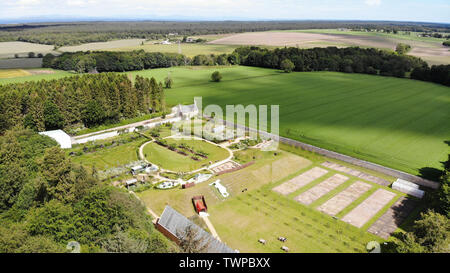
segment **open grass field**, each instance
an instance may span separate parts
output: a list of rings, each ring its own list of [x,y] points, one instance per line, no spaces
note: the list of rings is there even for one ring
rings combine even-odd
[[[217,104],[224,106],[228,104],[256,104],[280,104],[280,134],[284,136],[414,174],[418,174],[420,169],[426,167],[441,168],[440,162],[447,158],[448,145],[443,142],[450,140],[450,125],[448,121],[450,114],[450,88],[435,84],[411,80],[367,75],[326,72],[295,73],[285,74],[275,70],[249,67],[228,66],[224,67],[178,67],[128,72],[132,76],[154,77],[160,82],[170,73],[174,81],[173,88],[165,93],[168,105],[185,104],[192,104],[194,96],[202,96],[204,105]],[[7,79],[0,79],[0,84],[5,83],[53,77],[62,77],[72,74],[65,72],[58,72],[50,75],[38,75]],[[221,83],[210,82],[210,74],[217,69],[224,75]]]
[[[450,125],[448,121],[450,114],[450,88],[430,83],[410,80],[367,75],[326,72],[296,73],[285,74],[275,70],[245,67],[233,67],[229,68],[212,68],[195,70],[190,68],[174,68],[135,72],[144,76],[152,76],[161,81],[170,72],[174,81],[174,87],[165,94],[169,105],[174,105],[178,103],[191,104],[194,96],[203,96],[203,105],[214,104],[224,106],[228,104],[280,105],[280,131],[281,135],[414,174],[418,174],[420,169],[426,167],[441,168],[440,162],[444,160],[448,153],[448,145],[443,142],[450,140]],[[209,82],[210,74],[215,70],[220,70],[223,76],[223,81],[219,83]]]
[[[183,143],[196,152],[202,151],[208,154],[208,158],[198,157],[199,161],[196,161],[191,158],[192,154],[187,152],[188,156],[181,155],[174,151],[172,151],[167,148],[154,143],[147,144],[144,148],[143,152],[147,160],[164,169],[176,172],[186,172],[195,170],[206,166],[210,161],[214,163],[225,159],[230,155],[228,151],[205,141],[184,139],[185,140],[167,138],[166,140],[168,144],[176,144],[177,146]]]
[[[184,43],[180,44],[180,46],[177,44],[164,45],[160,44],[147,43],[142,45],[123,47],[111,49],[109,50],[118,51],[125,51],[140,50],[142,49],[148,52],[178,53],[184,54],[186,56],[191,57],[202,54],[206,55],[211,54],[219,54],[230,53],[236,48],[240,46],[236,45],[222,45],[206,44]]]

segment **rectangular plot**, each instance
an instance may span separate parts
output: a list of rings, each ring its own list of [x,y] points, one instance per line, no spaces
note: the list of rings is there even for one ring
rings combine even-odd
[[[394,193],[383,189],[379,189],[351,211],[342,218],[343,221],[355,226],[359,228],[361,227],[374,216],[380,210],[393,199],[397,195]]]
[[[314,167],[313,169],[309,170],[302,174],[272,189],[274,191],[284,195],[287,195],[294,192],[299,189],[315,180],[328,173],[328,171],[319,167]]]
[[[318,210],[333,216],[337,214],[357,199],[363,194],[373,187],[370,184],[359,181],[357,181],[341,192],[320,206],[319,205]]]
[[[295,198],[296,201],[306,205],[309,205],[318,199],[334,189],[349,179],[349,178],[340,174],[336,174],[322,182],[305,192],[299,195]]]
[[[389,238],[389,237],[407,217],[413,210],[417,206],[417,201],[402,197],[384,214],[368,229],[369,232],[385,239]]]
[[[380,185],[385,186],[389,186],[391,183],[388,181],[378,177],[373,176],[363,172],[335,163],[329,162],[328,161],[323,163],[322,162],[322,166],[341,172],[360,178]]]

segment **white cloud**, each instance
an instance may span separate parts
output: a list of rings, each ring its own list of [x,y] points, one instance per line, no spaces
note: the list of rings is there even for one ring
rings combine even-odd
[[[40,0],[21,0],[16,3],[21,6],[34,5],[40,4]]]
[[[381,0],[366,0],[365,3],[370,6],[377,6],[381,5]]]

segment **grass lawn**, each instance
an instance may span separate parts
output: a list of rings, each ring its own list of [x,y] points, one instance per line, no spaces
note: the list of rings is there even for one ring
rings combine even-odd
[[[155,143],[151,143],[145,146],[143,150],[147,160],[165,169],[176,172],[186,172],[195,170],[206,166],[211,161],[214,163],[226,159],[229,155],[229,151],[204,141],[198,140],[181,140],[168,138],[166,139],[168,144],[174,144],[179,145],[183,143],[189,146],[196,152],[203,151],[208,154],[208,158],[199,157],[198,161],[191,159],[192,154],[187,151],[188,157],[177,153]]]
[[[366,252],[365,247],[368,242],[379,238],[349,225],[301,205],[292,200],[285,199],[266,188],[240,195],[218,205],[209,210],[210,218],[222,240],[231,247],[238,249],[242,252],[283,252],[280,248],[285,244],[294,253]],[[287,243],[281,243],[276,239],[280,236],[288,238]],[[260,238],[265,239],[268,243],[264,246],[258,242]]]
[[[448,155],[448,145],[443,142],[449,140],[450,132],[450,92],[448,87],[414,80],[356,74],[347,74],[331,72],[281,73],[277,70],[248,67],[235,67],[217,68],[211,67],[206,69],[172,68],[133,72],[148,77],[153,76],[158,80],[163,80],[169,72],[174,80],[174,87],[166,92],[167,103],[172,106],[179,103],[191,104],[194,96],[203,96],[203,105],[217,104],[223,107],[228,104],[280,105],[280,134],[284,136],[414,174],[418,174],[420,169],[426,167],[441,168],[440,163]],[[223,76],[223,81],[219,83],[210,82],[210,74],[218,69]]]
[[[236,172],[231,173],[211,178],[209,182],[205,182],[198,184],[194,187],[186,189],[180,189],[162,190],[154,189],[145,191],[138,194],[147,205],[158,214],[161,214],[166,204],[170,204],[174,208],[188,217],[194,215],[195,212],[192,206],[191,198],[196,195],[204,195],[209,208],[224,201],[222,197],[215,188],[208,185],[213,180],[220,179],[227,188],[231,196],[236,196],[240,194],[243,187],[249,190],[256,189],[270,182],[275,182],[282,178],[298,171],[312,163],[308,160],[288,152],[280,152],[276,157],[270,152],[255,152],[258,160],[255,164]],[[272,165],[276,167],[272,171],[268,171]],[[240,153],[248,153],[245,151]],[[277,168],[283,166],[285,168]]]

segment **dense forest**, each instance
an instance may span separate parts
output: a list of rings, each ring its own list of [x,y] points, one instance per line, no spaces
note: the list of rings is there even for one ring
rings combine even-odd
[[[134,84],[127,76],[115,73],[103,73],[101,74],[87,74],[80,76],[68,77],[57,80],[19,83],[0,86],[0,134],[13,127],[19,125],[38,131],[59,129],[82,124],[87,127],[91,127],[108,122],[116,122],[124,118],[131,118],[155,112],[165,112],[165,102],[164,91],[161,83],[157,83],[154,78],[150,79],[137,76]]]
[[[57,57],[51,54],[45,55],[43,59],[43,67],[46,67],[63,70],[73,70],[81,73],[95,70],[99,72],[117,72],[138,70],[156,68],[161,68],[181,65],[185,65],[189,60],[183,55],[170,53],[151,53],[140,50],[139,51],[123,52],[87,52],[65,53],[62,54]]]
[[[13,130],[7,131],[0,139],[0,253],[32,252],[67,252],[66,246],[71,240],[80,243],[82,252],[167,252],[173,250],[168,242],[153,226],[145,208],[139,200],[125,191],[101,184],[95,176],[95,170],[91,171],[73,163],[51,138],[17,127]]]
[[[197,22],[167,22],[145,21],[137,21],[135,22],[84,22],[62,23],[41,23],[6,25],[0,25],[0,41],[22,41],[60,46],[81,44],[91,42],[100,42],[118,39],[136,38],[153,39],[159,39],[170,33],[176,33],[180,35],[198,35],[276,30],[311,29],[320,29],[343,28],[353,29],[382,30],[386,32],[409,31],[436,33],[434,32],[450,32],[450,26],[446,24],[401,22],[341,21],[257,21]]]

